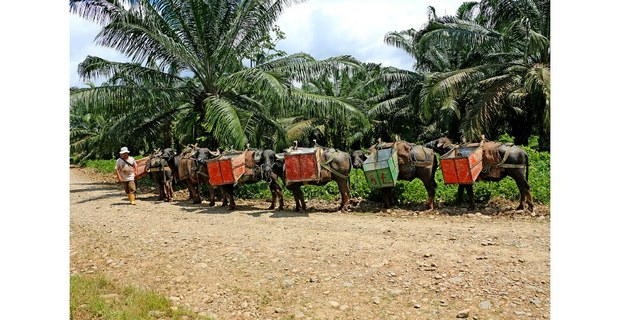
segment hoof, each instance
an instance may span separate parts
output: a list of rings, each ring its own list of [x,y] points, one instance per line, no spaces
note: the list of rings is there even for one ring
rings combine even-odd
[[[215,205],[215,202],[210,202],[208,205],[211,207]]]
[[[273,206],[268,207],[267,210],[272,210],[276,207],[272,205]]]

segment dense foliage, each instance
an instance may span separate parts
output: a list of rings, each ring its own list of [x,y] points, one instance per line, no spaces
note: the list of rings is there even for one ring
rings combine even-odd
[[[253,147],[281,149],[296,140],[306,145],[315,139],[322,145],[348,150],[366,147],[379,136],[386,140],[397,138],[420,143],[445,135],[456,141],[476,141],[482,132],[492,141],[505,132],[515,137],[516,144],[526,144],[531,136],[540,136],[540,150],[549,150],[550,78],[550,1],[488,0],[463,3],[454,16],[438,16],[430,6],[428,20],[421,28],[386,33],[385,43],[408,52],[415,61],[414,70],[402,70],[370,63],[365,65],[350,56],[335,57],[319,61],[304,53],[290,54],[276,49],[276,43],[286,36],[274,23],[285,7],[303,1],[271,0],[234,1],[230,0],[69,0],[71,13],[101,24],[102,28],[94,42],[125,54],[132,61],[123,63],[89,56],[79,66],[79,74],[90,86],[83,88],[71,88],[70,136],[72,161],[113,158],[118,147],[126,146],[140,154],[169,145],[180,151],[185,144],[198,143],[207,147],[242,147],[249,142]],[[101,85],[93,85],[90,81],[106,79]]]

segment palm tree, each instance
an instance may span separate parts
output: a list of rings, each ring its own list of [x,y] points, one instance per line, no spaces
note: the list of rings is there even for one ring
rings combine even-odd
[[[243,147],[247,142],[258,144],[275,142],[273,137],[284,136],[282,127],[272,119],[303,113],[310,115],[339,114],[351,115],[355,118],[363,118],[356,108],[345,101],[302,93],[293,86],[294,81],[304,81],[330,69],[352,69],[360,64],[350,57],[339,57],[318,61],[307,55],[301,54],[285,57],[248,67],[243,64],[244,58],[256,57],[257,49],[272,29],[278,16],[286,6],[302,1],[286,0],[156,0],[70,0],[70,8],[72,12],[102,25],[102,29],[95,39],[97,44],[113,48],[126,55],[132,61],[127,63],[112,62],[96,57],[88,57],[80,64],[79,73],[83,79],[90,80],[102,76],[108,78],[108,85],[85,89],[71,96],[72,102],[92,106],[99,111],[119,115],[115,130],[134,137],[144,138],[152,133],[172,130],[179,145],[203,140],[208,147],[227,146]]]
[[[429,22],[419,31],[411,30],[386,35],[386,42],[404,49],[415,57],[417,70],[426,72],[423,86],[420,92],[420,109],[430,123],[438,123],[444,132],[450,132],[449,127],[439,124],[442,110],[451,112],[451,123],[458,123],[458,136],[468,140],[476,140],[482,132],[489,137],[496,137],[506,130],[516,137],[514,141],[523,145],[531,134],[541,135],[541,141],[548,141],[549,134],[550,94],[549,0],[528,1],[522,0],[484,0],[479,2],[466,2],[459,9],[456,16],[437,17],[432,6],[429,11]]]

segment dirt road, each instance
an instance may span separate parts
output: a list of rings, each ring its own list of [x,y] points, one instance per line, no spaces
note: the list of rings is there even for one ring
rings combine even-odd
[[[354,211],[347,214],[317,211],[301,214],[291,211],[292,201],[287,201],[288,210],[281,212],[263,210],[270,204],[263,202],[238,201],[239,210],[231,212],[219,207],[191,204],[185,196],[170,203],[157,201],[155,193],[137,195],[137,206],[130,206],[118,185],[80,169],[71,169],[70,246],[71,274],[100,273],[119,282],[156,290],[167,296],[176,304],[188,306],[197,312],[218,319],[454,319],[462,315],[470,319],[548,319],[550,307],[550,219],[548,208],[537,209],[537,215],[488,208],[479,212],[468,213],[459,209],[416,212],[405,210],[383,213]]]

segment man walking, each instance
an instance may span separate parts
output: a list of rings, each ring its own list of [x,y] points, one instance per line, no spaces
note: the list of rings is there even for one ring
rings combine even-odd
[[[122,185],[124,190],[128,196],[131,205],[135,205],[135,191],[136,189],[135,178],[137,175],[137,167],[136,160],[132,157],[129,156],[129,151],[127,147],[122,147],[119,153],[120,157],[116,163],[116,171],[118,178]]]

